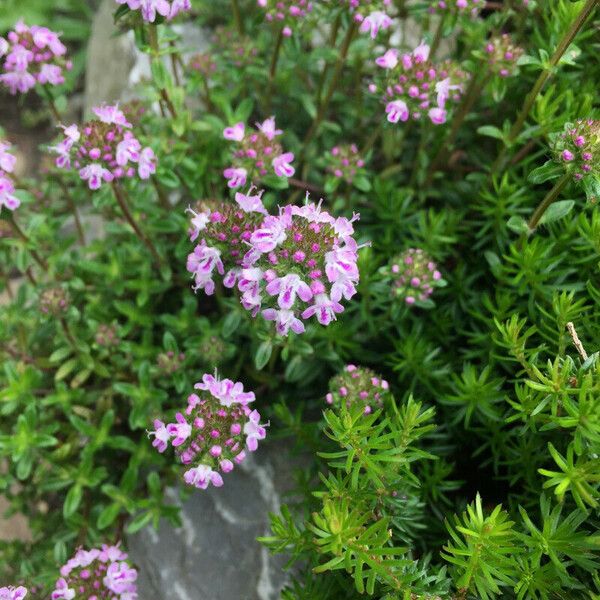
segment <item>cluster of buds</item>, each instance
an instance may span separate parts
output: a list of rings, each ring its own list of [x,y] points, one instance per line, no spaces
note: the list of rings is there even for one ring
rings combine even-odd
[[[256,181],[268,175],[271,169],[279,177],[292,177],[296,171],[291,164],[294,159],[294,154],[290,152],[284,152],[281,146],[275,139],[284,132],[277,128],[274,117],[270,117],[262,123],[256,123],[256,129],[246,133],[245,123],[240,122],[224,130],[223,135],[225,139],[237,142],[240,147],[234,151],[234,164],[225,170],[223,174],[228,181],[228,187],[237,188],[245,185],[248,180]]]
[[[369,33],[372,39],[376,38],[380,30],[383,31],[388,29],[392,23],[392,18],[384,11],[392,4],[391,0],[341,0],[342,4],[348,6],[354,15],[354,20],[360,24],[360,31],[363,33]]]
[[[171,375],[180,369],[185,360],[185,353],[176,353],[172,351],[169,351],[158,354],[157,358],[157,366],[163,375]]]
[[[108,598],[112,600],[137,600],[137,571],[127,561],[128,555],[117,546],[111,546],[103,545],[101,549],[93,549],[89,550],[79,549],[76,553],[60,570],[60,577],[56,583],[55,588],[51,595],[51,600],[95,599]]]
[[[455,15],[468,15],[472,17],[476,17],[485,4],[485,0],[433,0],[433,5],[429,9],[431,13],[437,12],[446,13],[448,12]]]
[[[0,587],[0,600],[23,600],[27,594],[27,589],[22,586],[16,587],[9,586],[11,587]]]
[[[10,174],[14,169],[16,161],[16,157],[9,152],[11,146],[9,143],[0,141],[0,212],[3,206],[12,211],[19,207],[20,201],[14,194],[15,189],[13,180]]]
[[[214,45],[216,49],[215,55],[229,64],[239,69],[253,64],[257,59],[259,52],[253,40],[249,36],[245,35],[240,36],[238,32],[222,26],[215,28]]]
[[[402,55],[395,49],[390,49],[376,60],[377,65],[385,70],[387,76],[380,90],[376,84],[371,84],[369,90],[374,93],[380,91],[383,95],[387,120],[391,123],[405,122],[411,118],[419,121],[425,111],[432,123],[437,125],[445,123],[447,119],[447,105],[449,101],[457,103],[460,99],[466,74],[449,61],[436,65],[429,60],[430,47],[422,42],[412,53]]]
[[[329,386],[330,391],[326,396],[326,403],[337,407],[344,405],[349,409],[353,406],[360,405],[364,407],[364,413],[369,414],[374,410],[382,408],[389,393],[389,386],[388,382],[369,369],[350,364],[345,367],[343,372],[332,379]]]
[[[11,94],[26,93],[37,85],[59,85],[65,82],[64,71],[72,69],[72,63],[65,59],[66,48],[60,40],[59,35],[44,27],[35,26],[29,27],[20,21],[16,25],[14,31],[9,32],[6,39],[0,37],[0,58],[4,57],[3,72],[0,76],[0,82],[7,87]]]
[[[87,183],[91,190],[98,190],[104,182],[109,183],[120,178],[133,178],[136,174],[142,179],[148,179],[156,170],[156,157],[151,147],[143,147],[131,130],[132,126],[117,105],[104,105],[93,109],[97,119],[90,121],[79,127],[75,124],[64,128],[64,138],[58,145],[49,148],[58,155],[55,162],[57,167],[64,169],[78,168],[80,178]]]
[[[170,20],[174,18],[180,13],[190,11],[192,7],[191,0],[115,0],[118,4],[122,5],[126,4],[131,11],[139,10],[144,21],[152,23],[160,16]]]
[[[44,290],[40,295],[39,304],[40,310],[43,314],[58,317],[62,316],[68,309],[70,305],[70,299],[66,290],[61,287],[54,287]]]
[[[204,364],[214,367],[218,366],[223,360],[227,352],[227,346],[223,339],[216,335],[209,335],[202,340],[198,348],[199,354]]]
[[[554,149],[557,160],[567,167],[576,181],[580,181],[588,176],[600,177],[600,120],[582,119],[573,123],[569,123],[565,126],[565,130],[555,138]]]
[[[328,170],[335,178],[343,180],[351,186],[354,179],[364,167],[365,163],[359,154],[358,146],[355,144],[344,145],[336,146],[331,149],[328,159]]]
[[[208,79],[214,74],[217,69],[217,65],[212,54],[208,52],[194,54],[189,60],[188,67],[191,72],[200,74],[203,78]]]
[[[312,2],[309,0],[257,0],[257,5],[266,10],[266,14],[265,19],[269,22],[273,22],[281,24],[282,28],[282,34],[286,37],[291,37],[296,20],[306,17],[312,10]]]
[[[384,269],[384,275],[391,277],[392,297],[403,299],[408,306],[426,302],[432,294],[435,287],[441,287],[445,284],[435,262],[421,249],[409,248],[391,261],[390,265]]]
[[[246,457],[246,447],[251,453],[257,449],[259,441],[266,437],[265,425],[260,423],[260,414],[255,410],[251,410],[248,405],[255,400],[254,392],[244,392],[242,383],[232,381],[228,379],[220,380],[214,376],[205,374],[200,382],[193,387],[198,391],[189,395],[187,408],[182,412],[175,413],[175,422],[166,424],[158,419],[154,421],[154,431],[149,432],[149,436],[154,436],[153,445],[160,453],[164,453],[170,443],[175,450],[178,458],[183,465],[191,467],[184,474],[185,483],[204,490],[211,484],[217,488],[223,485],[222,473],[230,473],[236,464],[242,463]]]
[[[117,346],[120,342],[116,326],[112,324],[100,324],[97,329],[95,336],[95,340],[98,345],[102,347],[109,348]]]
[[[514,45],[510,35],[505,33],[489,40],[484,48],[487,55],[490,71],[504,78],[514,75],[517,71],[517,62],[524,52],[522,48]]]
[[[290,205],[281,208],[278,215],[268,215],[261,201],[261,193],[252,195],[252,187],[248,194],[236,193],[237,207],[213,212],[209,210],[199,213],[193,212],[191,239],[201,241],[188,257],[187,268],[195,280],[194,290],[203,289],[210,295],[215,290],[214,274],[222,275],[224,287],[232,288],[236,286],[241,295],[241,304],[255,316],[260,312],[267,321],[275,321],[277,332],[286,336],[290,330],[301,334],[305,328],[303,321],[314,316],[321,325],[329,325],[343,309],[342,299],[350,300],[355,293],[359,277],[357,262],[359,247],[353,237],[354,229],[352,223],[359,218],[355,214],[352,219],[333,217],[312,202],[302,207]]]

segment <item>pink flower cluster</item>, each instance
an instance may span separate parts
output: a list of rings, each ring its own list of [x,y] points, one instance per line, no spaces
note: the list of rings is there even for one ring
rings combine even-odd
[[[245,392],[242,383],[226,379],[220,380],[213,375],[205,374],[200,382],[193,386],[199,393],[192,393],[188,398],[187,408],[183,412],[176,412],[175,422],[166,424],[158,419],[154,421],[154,431],[149,432],[149,436],[154,436],[153,446],[162,454],[170,443],[182,464],[188,466],[193,465],[184,474],[185,483],[204,490],[211,484],[217,488],[223,485],[222,473],[230,473],[236,464],[241,464],[246,458],[246,447],[251,453],[257,449],[259,441],[266,438],[266,425],[260,423],[260,415],[257,410],[252,410],[247,406],[256,399],[253,392]]]
[[[386,399],[389,395],[389,383],[369,369],[349,364],[340,375],[333,378],[330,383],[330,391],[326,396],[326,403],[338,407],[343,404],[349,409],[354,405],[364,405],[364,414],[370,414],[375,409],[382,408]]]
[[[468,14],[474,18],[485,5],[485,0],[433,0],[433,6],[429,9],[432,13],[436,11],[443,12],[448,12],[461,15],[464,14]]]
[[[376,59],[376,64],[385,71],[386,77],[381,86],[371,84],[369,90],[374,93],[378,91],[382,93],[386,108],[387,120],[391,123],[405,122],[410,118],[420,120],[424,112],[435,125],[444,124],[448,117],[448,102],[459,102],[466,75],[450,62],[434,65],[429,59],[430,47],[423,42],[410,54],[401,54],[395,49],[390,49]]]
[[[139,10],[144,21],[152,23],[156,20],[159,15],[169,20],[175,18],[178,14],[191,10],[191,0],[116,0],[117,3],[121,5],[127,4],[130,10]]]
[[[20,201],[14,194],[15,189],[13,180],[9,174],[13,172],[16,161],[16,157],[9,152],[12,145],[6,142],[0,141],[0,213],[3,206],[13,211],[20,206]]]
[[[433,292],[435,287],[443,287],[445,283],[436,265],[422,249],[409,248],[400,255],[392,260],[390,266],[383,272],[392,278],[392,293],[395,298],[401,298],[408,306],[428,301]]]
[[[262,8],[266,9],[266,21],[279,23],[283,26],[282,33],[285,37],[290,37],[293,32],[292,28],[297,20],[305,17],[312,11],[313,5],[310,0],[257,0],[257,4]]]
[[[565,131],[556,137],[554,149],[557,159],[571,171],[575,180],[579,181],[588,176],[594,176],[600,178],[600,121],[591,119],[577,120],[574,124],[568,123],[565,127]]]
[[[98,600],[104,599],[117,600],[138,600],[136,583],[137,571],[127,562],[128,556],[118,546],[111,546],[103,545],[101,549],[93,549],[89,550],[79,549],[76,553],[60,570],[61,577],[57,580],[54,590],[51,595],[51,600],[71,600],[75,599]]]
[[[284,152],[281,146],[275,139],[284,132],[277,128],[274,117],[270,117],[262,123],[256,123],[256,129],[247,133],[243,121],[225,129],[223,133],[224,138],[239,143],[239,148],[234,151],[234,164],[225,170],[223,174],[228,181],[228,187],[237,188],[246,185],[247,181],[256,181],[272,172],[279,177],[292,177],[296,171],[292,165],[294,154],[290,152]]]
[[[388,29],[392,23],[392,18],[384,11],[392,4],[391,0],[341,0],[342,4],[348,5],[354,14],[354,18],[356,22],[360,23],[360,31],[363,33],[369,33],[372,39],[376,38],[380,30],[383,31]]]
[[[0,600],[22,600],[27,594],[27,590],[24,586],[14,587],[10,587],[0,587]]]
[[[60,40],[59,35],[44,27],[34,26],[28,27],[20,20],[16,25],[14,31],[9,32],[6,39],[0,37],[0,58],[4,57],[3,72],[0,76],[0,82],[9,89],[11,94],[26,93],[38,84],[45,85],[59,85],[65,82],[63,70],[69,70],[73,67],[70,61],[65,60],[66,48]]]
[[[236,286],[241,295],[241,304],[255,316],[260,312],[266,320],[275,322],[278,334],[287,335],[290,329],[297,334],[306,330],[303,321],[315,317],[320,324],[328,325],[344,310],[341,300],[350,300],[355,293],[359,277],[357,262],[358,245],[353,237],[354,229],[352,223],[359,218],[355,214],[352,219],[334,217],[311,202],[302,207],[290,205],[280,209],[279,214],[264,216],[257,224],[256,213],[266,215],[260,194],[252,195],[252,188],[248,194],[235,194],[240,210],[234,216],[241,221],[232,232],[235,237],[231,238],[221,227],[224,222],[232,223],[232,218],[208,212],[193,215],[192,241],[200,236],[200,243],[188,257],[187,268],[195,280],[195,290],[204,288],[209,295],[214,291],[214,274],[222,275],[225,287],[232,288]],[[243,226],[244,214],[250,215]]]
[[[488,63],[492,72],[497,74],[501,77],[508,77],[517,73],[517,62],[524,52],[522,48],[514,45],[510,35],[505,33],[489,40],[485,47],[485,51],[488,56]]]
[[[62,126],[65,138],[58,144],[49,149],[58,155],[55,162],[57,167],[64,169],[78,168],[80,178],[88,183],[90,190],[98,190],[104,182],[110,182],[122,178],[133,178],[136,174],[142,179],[148,179],[156,170],[156,157],[151,147],[143,147],[131,131],[131,124],[117,105],[104,105],[93,109],[97,119],[86,123],[80,127],[74,124],[68,127]]]
[[[351,144],[347,145],[342,145],[333,147],[330,152],[328,169],[337,179],[342,179],[351,185],[355,177],[364,167],[365,163],[359,154],[358,148],[356,144]]]

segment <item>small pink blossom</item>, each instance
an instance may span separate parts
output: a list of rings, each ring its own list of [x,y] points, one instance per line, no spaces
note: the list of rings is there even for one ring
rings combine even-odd
[[[276,175],[280,177],[291,177],[294,175],[295,171],[294,167],[290,164],[294,159],[294,153],[288,152],[275,158],[272,162]]]
[[[244,140],[245,130],[245,125],[242,121],[233,126],[225,128],[223,132],[223,137],[228,140],[239,141],[237,142]]]
[[[372,39],[376,38],[380,30],[386,30],[392,25],[392,19],[387,14],[381,11],[374,11],[362,20],[360,28],[361,33],[369,33]]]
[[[228,180],[227,184],[229,188],[235,188],[240,187],[245,185],[247,181],[247,170],[244,168],[238,168],[230,167],[225,169],[223,173],[224,177]]]

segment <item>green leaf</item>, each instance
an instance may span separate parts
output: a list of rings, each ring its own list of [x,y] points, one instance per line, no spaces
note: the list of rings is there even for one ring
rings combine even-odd
[[[267,340],[260,344],[255,355],[255,366],[258,371],[262,370],[267,363],[268,363],[272,353],[273,347],[271,341]]]
[[[63,506],[63,514],[65,518],[68,518],[74,514],[79,506],[81,502],[83,494],[83,490],[80,484],[74,484],[69,490],[66,496]]]
[[[152,519],[152,513],[149,511],[140,513],[134,517],[134,519],[127,525],[126,529],[127,533],[132,534],[138,531],[144,527],[149,524]]]
[[[112,524],[118,516],[121,509],[119,505],[120,504],[112,503],[104,508],[99,515],[97,521],[97,527],[101,530],[106,528]]]
[[[77,358],[73,358],[65,362],[61,366],[57,371],[55,375],[55,380],[60,381],[65,378],[77,367],[78,363]]]
[[[548,224],[556,221],[566,216],[571,211],[575,204],[575,200],[563,200],[561,201],[557,201],[550,205],[540,220],[540,224]]]
[[[494,126],[488,125],[478,127],[477,132],[482,135],[502,140],[504,139],[504,135],[502,131],[498,128]]]
[[[529,231],[528,225],[524,218],[519,216],[514,215],[509,219],[507,223],[507,227],[512,231],[519,234],[526,233]]]
[[[528,181],[534,184],[539,184],[557,177],[564,173],[564,168],[553,161],[547,161],[546,163],[530,172],[528,176]]]
[[[369,192],[372,188],[370,180],[364,175],[358,175],[353,181],[354,186],[361,191],[365,192]]]

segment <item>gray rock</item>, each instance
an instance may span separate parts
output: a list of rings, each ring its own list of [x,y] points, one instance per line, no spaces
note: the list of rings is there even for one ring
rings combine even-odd
[[[127,540],[131,559],[139,566],[140,577],[138,583],[140,598],[150,600],[166,598],[173,600],[277,600],[286,579],[282,557],[274,557],[255,540],[258,536],[270,534],[268,513],[279,511],[281,495],[291,487],[289,456],[279,444],[262,447],[231,473],[225,476],[225,486],[195,491],[184,505],[182,513],[183,527],[176,529],[163,521],[157,531],[149,527]],[[177,492],[171,489],[167,494],[176,502]]]

